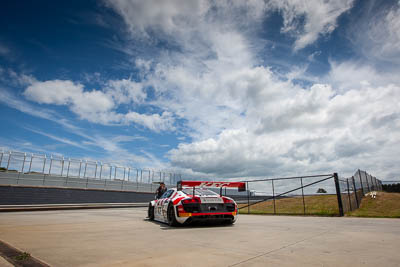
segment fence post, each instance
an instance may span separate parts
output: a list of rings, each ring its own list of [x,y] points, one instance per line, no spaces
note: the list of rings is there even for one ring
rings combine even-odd
[[[64,155],[62,158],[62,163],[61,174],[61,178],[63,176],[64,162]]]
[[[273,198],[274,212],[275,215],[276,213],[276,205],[275,200],[274,185],[274,180],[272,180],[272,184]]]
[[[84,175],[83,179],[84,178],[86,177],[87,163],[87,159],[85,162]],[[88,185],[88,181],[89,177],[87,177],[86,182],[86,189]]]
[[[250,214],[250,194],[249,196],[250,192],[248,185],[248,182],[246,182],[247,194],[248,208],[248,214]]]
[[[305,203],[304,194],[304,190],[303,186],[302,177],[300,178],[301,180],[301,186],[302,192],[303,206],[303,210],[304,216],[306,214],[305,209]]]
[[[103,165],[101,161],[100,163],[100,168],[99,179],[101,180],[102,173],[102,169]]]
[[[356,200],[357,208],[359,207],[359,203],[357,193],[357,188],[356,188],[354,176],[352,176],[353,188],[353,189],[355,196]]]
[[[96,162],[95,165],[96,163],[95,170],[95,177],[93,178],[97,179],[97,173],[98,163],[96,160]]]
[[[358,170],[358,174],[359,174],[361,189],[363,197],[364,195],[364,189],[361,176],[361,172],[359,168]]]
[[[121,187],[121,191],[123,191],[124,178],[123,180],[122,178]],[[125,171],[125,168],[124,169]]]
[[[375,177],[372,177],[373,184],[374,188],[374,190],[377,190],[376,179]]]
[[[6,167],[7,170],[6,171],[8,172],[10,161],[12,152],[11,154],[11,150],[9,153],[8,163],[7,164],[7,169]]]
[[[79,170],[78,177],[80,179],[81,170],[82,160],[80,160]]]
[[[68,185],[68,181],[69,173],[70,168],[71,158],[69,158],[68,163],[67,172],[66,181],[66,185]]]
[[[371,191],[370,188],[368,180],[368,176],[369,176],[365,170],[365,176],[367,184],[368,192],[367,193]]]
[[[0,168],[2,163],[4,151],[2,151],[1,153],[0,164]]]
[[[21,172],[23,173],[24,169],[24,167],[26,159],[26,153],[24,153],[24,160],[22,166]]]
[[[350,211],[352,211],[351,199],[350,194],[349,185],[349,181],[348,180],[350,179],[346,179],[347,184],[348,196],[349,201]]]
[[[31,157],[29,169],[28,173],[32,172],[31,171],[32,164],[33,158],[33,154],[31,154]],[[8,170],[8,165],[7,168]],[[10,153],[10,155],[11,155],[11,154]]]
[[[137,173],[136,178],[137,190],[138,192],[139,184],[139,171],[136,167],[136,175]]]
[[[344,216],[343,209],[343,205],[341,195],[339,182],[338,175],[337,173],[334,173],[334,180],[336,189],[338,204],[339,212],[339,216]]]

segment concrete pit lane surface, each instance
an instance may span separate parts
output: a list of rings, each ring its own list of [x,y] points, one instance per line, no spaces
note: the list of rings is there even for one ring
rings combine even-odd
[[[400,266],[400,221],[396,219],[373,219],[357,218],[238,215],[238,220],[233,226],[203,225],[172,228],[164,224],[146,220],[147,210],[144,208],[122,208],[117,209],[37,211],[33,212],[8,212],[0,214],[0,239],[20,250],[29,253],[34,257],[51,266],[232,266]]]

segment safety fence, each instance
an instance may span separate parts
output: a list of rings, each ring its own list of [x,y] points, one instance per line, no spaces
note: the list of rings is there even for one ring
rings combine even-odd
[[[344,179],[339,179],[340,195],[344,213],[354,210],[360,207],[361,199],[368,193],[374,191],[382,191],[382,182],[375,177],[367,173],[366,171],[358,170],[352,177]]]
[[[0,151],[0,184],[37,185],[61,186],[83,188],[96,188],[122,190],[133,190],[146,192],[155,190],[156,186],[155,182],[163,182],[169,185],[176,185],[177,181],[181,180],[181,174],[170,171],[147,169],[143,169],[132,167],[121,166],[114,164],[87,160],[67,158],[61,156],[11,151]]]
[[[374,190],[381,190],[381,181],[363,171],[358,170],[353,177],[346,179],[339,179],[337,173],[316,175],[252,180],[245,181],[247,190],[244,194],[235,196],[239,206],[240,213],[257,214],[293,214],[312,215],[335,216],[343,216],[345,212],[353,210],[359,207],[362,197],[367,193]]]

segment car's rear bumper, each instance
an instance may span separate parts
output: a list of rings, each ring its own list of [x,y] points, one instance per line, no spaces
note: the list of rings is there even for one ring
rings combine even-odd
[[[196,213],[180,213],[177,217],[177,221],[182,224],[184,223],[187,224],[196,221],[235,221],[236,219],[237,213],[235,212],[211,212],[203,213],[200,212]]]

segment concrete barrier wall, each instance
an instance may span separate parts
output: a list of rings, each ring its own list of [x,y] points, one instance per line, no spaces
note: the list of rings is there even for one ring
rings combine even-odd
[[[27,186],[15,186],[7,185],[9,186],[0,185],[0,205],[17,205],[22,204],[26,205],[35,204],[68,204],[91,203],[143,203],[154,199],[154,193],[136,192],[116,191],[92,189],[54,188]]]
[[[0,172],[0,185],[14,185],[31,186],[54,187],[79,188],[84,189],[100,189],[107,190],[130,191],[154,193],[159,185],[150,183],[143,183],[125,180],[111,179],[103,179],[83,178],[59,176],[43,174],[28,174],[16,172]],[[177,185],[167,185],[167,187],[174,187]]]

